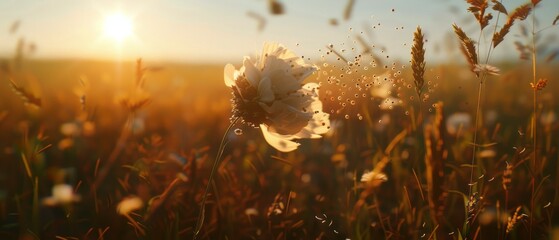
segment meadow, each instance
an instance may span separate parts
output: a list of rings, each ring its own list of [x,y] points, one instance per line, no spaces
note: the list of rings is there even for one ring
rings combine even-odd
[[[459,31],[455,26],[455,48],[462,51],[466,60],[434,63],[424,58],[423,35],[416,29],[409,63],[377,56],[380,50],[364,50],[354,41],[355,46],[326,45],[319,60],[303,59],[317,68],[305,81],[320,84],[319,95],[324,113],[330,114],[328,130],[321,138],[296,140],[301,144],[295,151],[283,152],[272,147],[262,135],[261,130],[234,120],[234,87],[224,85],[224,65],[152,62],[148,59],[127,62],[33,59],[17,54],[1,61],[0,86],[0,239],[192,239],[198,231],[198,239],[559,239],[559,146],[558,65],[555,56],[534,58],[536,50],[526,52],[528,59],[487,62],[485,54],[473,55],[480,46]],[[208,179],[215,159],[220,160],[213,183]],[[508,15],[512,22],[527,14],[518,9]],[[471,10],[483,30],[484,12]],[[204,208],[205,188],[211,185]],[[496,48],[498,36],[488,43]],[[242,66],[240,55],[236,67]]]

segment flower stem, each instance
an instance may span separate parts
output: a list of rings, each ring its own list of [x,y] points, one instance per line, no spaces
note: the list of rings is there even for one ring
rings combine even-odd
[[[532,189],[530,201],[530,206],[529,229],[529,239],[532,239],[533,216],[534,202],[534,187],[536,179],[538,173],[537,158],[536,160],[537,154],[537,99],[536,76],[536,49],[535,36],[536,38],[535,27],[536,22],[535,4],[532,5],[533,10],[532,15],[532,64],[532,70],[533,110],[533,114],[531,124],[531,129],[533,144],[533,158],[532,167],[534,168],[532,178]]]
[[[217,154],[216,158],[212,166],[207,186],[206,187],[201,204],[199,214],[197,220],[196,227],[195,227],[193,239],[197,239],[198,235],[199,234],[204,222],[205,206],[210,188],[215,185],[212,184],[215,173],[218,167],[226,145],[226,141],[228,133],[237,122],[240,118],[235,118],[228,127],[225,132],[222,138]],[[217,191],[217,190],[214,186],[214,190]]]
[[[474,185],[473,183],[474,173],[474,164],[477,164],[476,159],[477,136],[481,107],[481,100],[483,88],[484,80],[484,75],[483,73],[481,77],[480,75],[478,90],[478,94],[476,107],[474,131],[473,142],[473,148],[472,153],[470,178],[469,189],[469,196],[471,197],[473,193],[473,189]]]

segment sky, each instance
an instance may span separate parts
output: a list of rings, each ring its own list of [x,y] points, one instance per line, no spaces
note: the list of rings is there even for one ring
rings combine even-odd
[[[472,36],[478,36],[479,31],[472,22],[473,16],[466,11],[467,5],[465,0],[356,0],[350,20],[343,20],[343,13],[348,0],[280,0],[286,13],[279,15],[270,14],[267,0],[121,0],[0,0],[0,57],[12,57],[18,39],[22,37],[38,46],[33,58],[65,58],[123,60],[130,60],[141,57],[150,61],[165,61],[199,63],[240,62],[243,56],[256,54],[265,41],[279,42],[292,49],[298,54],[317,59],[328,44],[332,44],[338,49],[351,47],[355,35],[361,35],[370,44],[388,49],[385,54],[397,59],[408,59],[414,30],[418,26],[422,27],[428,41],[425,45],[428,59],[445,60],[455,55],[440,52],[454,22],[459,24]],[[120,43],[104,35],[104,19],[117,11],[131,18],[132,24],[132,35]],[[559,0],[544,0],[536,11],[541,28],[550,25],[559,12]],[[513,44],[514,37],[493,53],[498,58],[516,57]],[[521,0],[502,0],[510,13],[516,6],[526,2]],[[248,16],[249,11],[266,19],[265,27],[260,32],[256,18]],[[15,20],[22,22],[16,34],[10,34],[8,30]],[[558,35],[559,25],[542,32],[547,35]],[[338,25],[332,25],[330,19],[337,19]],[[556,40],[551,48],[559,48]]]

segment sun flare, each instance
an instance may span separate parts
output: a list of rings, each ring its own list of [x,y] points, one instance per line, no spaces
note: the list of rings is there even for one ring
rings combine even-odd
[[[130,19],[126,16],[120,13],[115,13],[115,14],[107,16],[104,23],[104,32],[106,36],[118,42],[122,42],[125,39],[132,34],[132,23]]]

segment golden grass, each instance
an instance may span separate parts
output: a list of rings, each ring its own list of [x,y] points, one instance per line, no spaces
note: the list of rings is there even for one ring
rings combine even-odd
[[[412,56],[411,65],[413,72],[414,82],[418,96],[420,97],[423,90],[423,86],[425,81],[424,77],[425,71],[425,50],[423,46],[424,38],[420,27],[418,26],[414,34],[412,49],[411,54]]]

